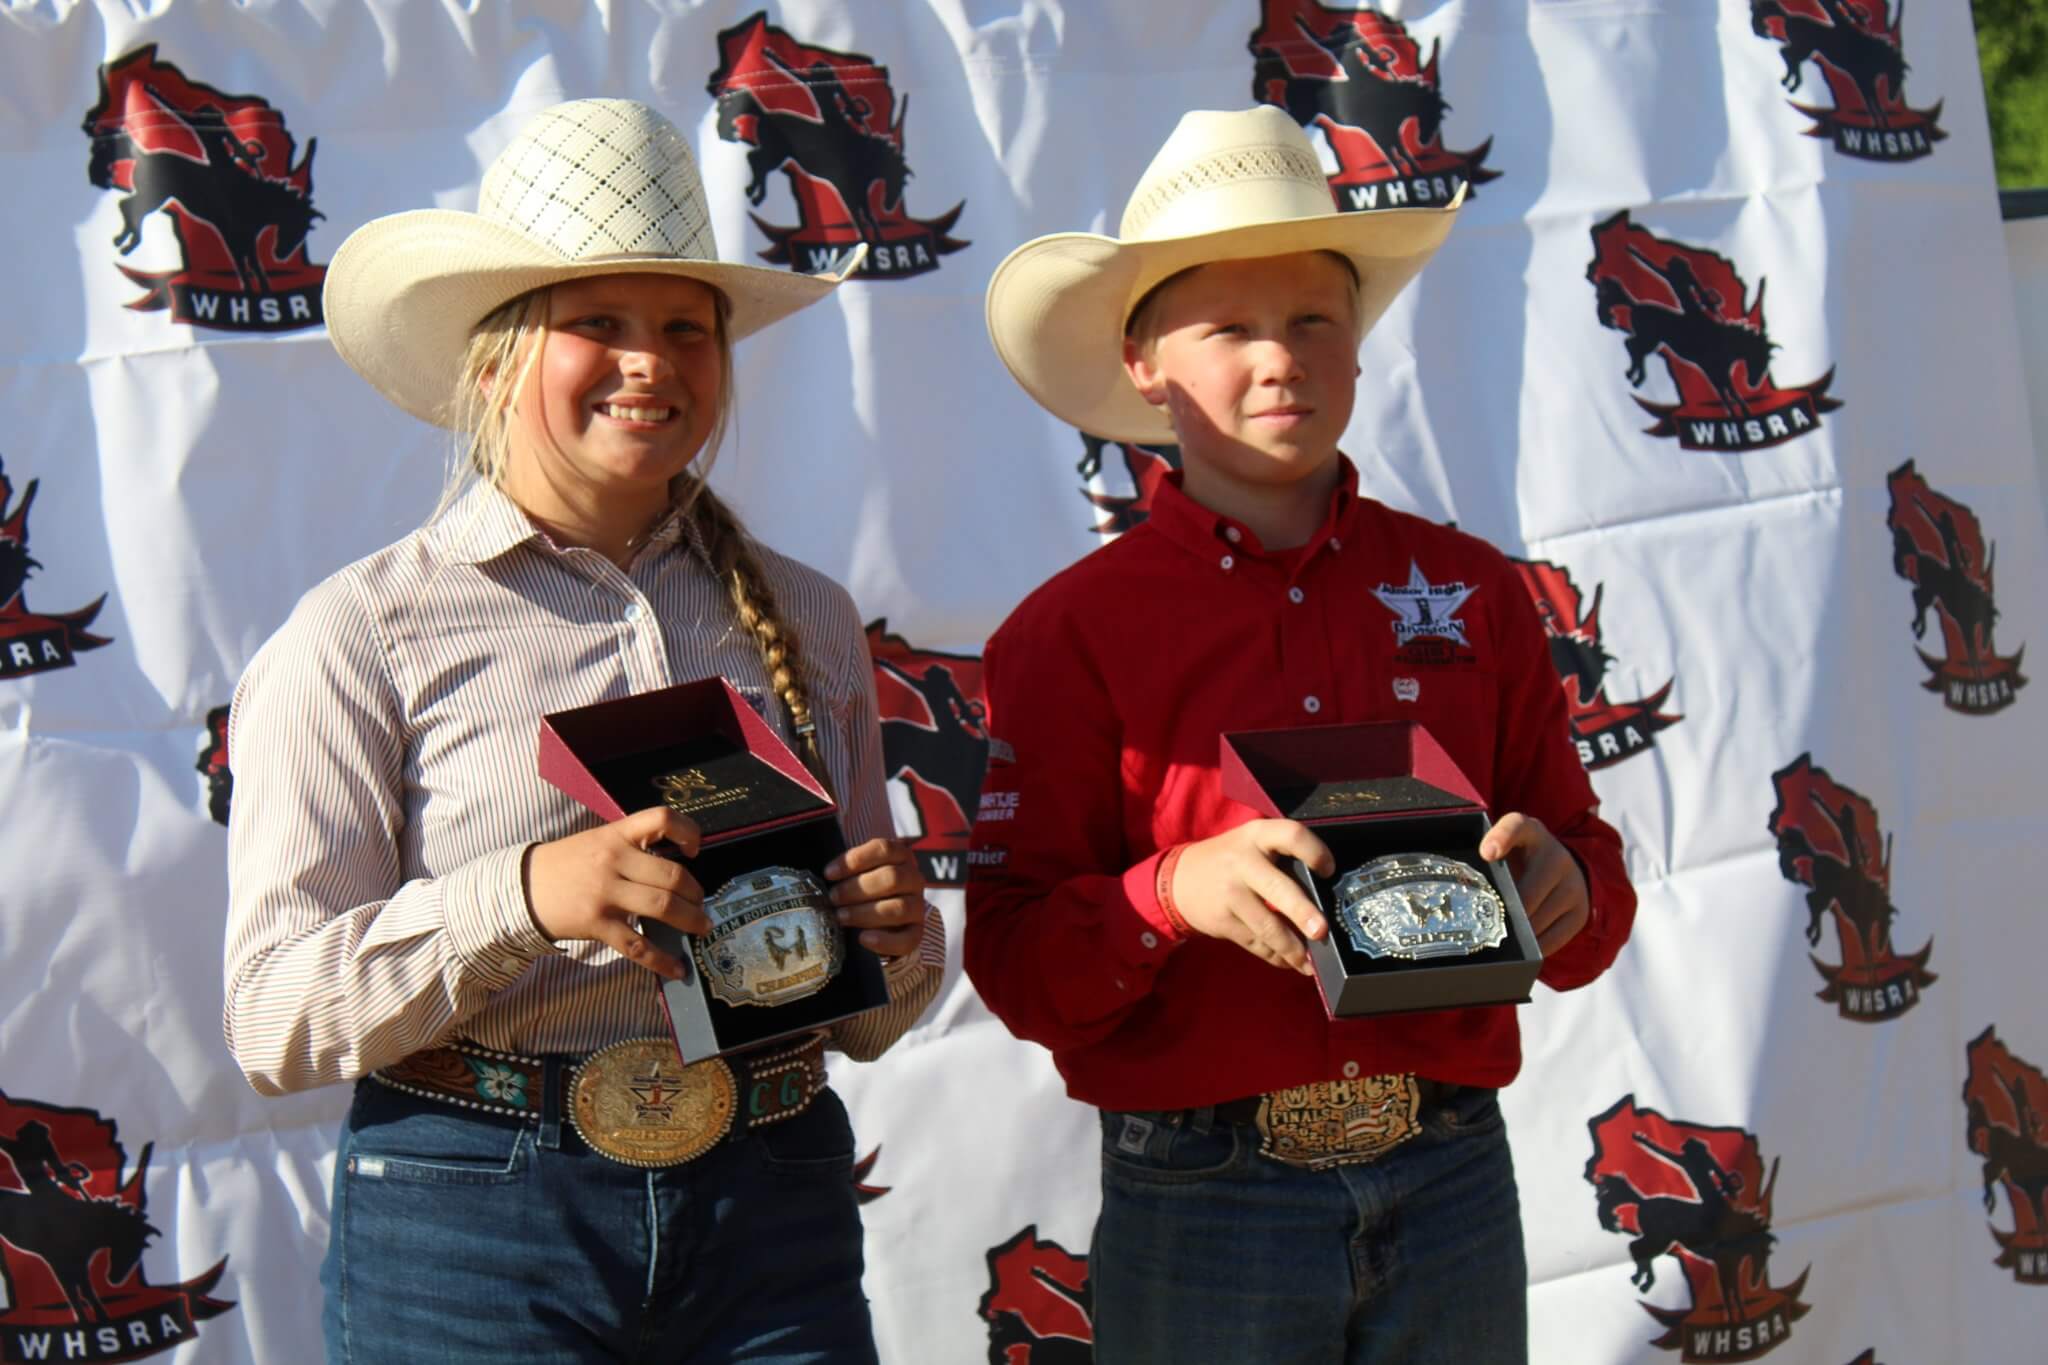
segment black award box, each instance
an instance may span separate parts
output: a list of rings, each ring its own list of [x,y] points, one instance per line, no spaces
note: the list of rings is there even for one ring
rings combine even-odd
[[[641,932],[687,966],[686,980],[662,982],[662,994],[680,1052],[687,1063],[811,1030],[889,1002],[882,962],[834,919],[822,870],[847,848],[835,804],[826,790],[739,693],[717,677],[543,716],[539,740],[539,775],[607,821],[663,803],[695,820],[703,837],[696,857],[657,847],[687,866],[704,890],[713,930],[704,936],[688,936],[658,922],[642,921]]]
[[[1287,866],[1329,922],[1328,934],[1308,944],[1327,1009],[1338,1017],[1526,1002],[1543,960],[1507,866],[1481,858],[1477,848],[1491,821],[1474,787],[1427,729],[1415,721],[1242,732],[1222,736],[1220,759],[1225,794],[1267,816],[1297,820],[1310,827],[1335,855],[1336,875],[1325,879],[1291,858]]]

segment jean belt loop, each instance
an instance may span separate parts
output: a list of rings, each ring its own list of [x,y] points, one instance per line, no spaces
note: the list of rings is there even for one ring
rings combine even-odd
[[[541,1119],[536,1138],[537,1145],[541,1150],[555,1151],[561,1148],[562,1115],[565,1106],[568,1063],[559,1057],[549,1056],[544,1059],[544,1093],[541,1108]]]
[[[1206,1136],[1212,1132],[1215,1118],[1214,1106],[1205,1106],[1187,1111],[1189,1127],[1197,1134]]]

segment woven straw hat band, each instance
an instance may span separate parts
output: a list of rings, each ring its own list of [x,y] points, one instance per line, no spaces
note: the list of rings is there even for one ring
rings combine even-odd
[[[690,147],[669,121],[647,106],[629,101],[594,99],[556,105],[537,116],[491,165],[480,188],[479,216],[512,229],[570,261],[639,256],[712,260],[717,258],[701,181]]]
[[[1119,237],[1123,242],[1154,241],[1273,221],[1327,215],[1338,211],[1313,144],[1292,118],[1268,105],[1227,115],[1204,111],[1188,112],[1139,180],[1121,219]]]

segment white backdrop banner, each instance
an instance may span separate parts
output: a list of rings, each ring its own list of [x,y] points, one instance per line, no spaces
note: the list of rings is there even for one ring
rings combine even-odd
[[[2025,649],[2048,636],[2041,510],[1968,8],[1887,0],[1413,0],[1352,9],[1311,0],[1065,0],[193,3],[21,0],[0,10],[0,231],[10,243],[0,359],[0,1360],[310,1361],[341,1088],[265,1101],[244,1085],[220,1039],[228,698],[242,668],[307,587],[425,519],[447,454],[441,437],[381,403],[333,354],[320,323],[324,266],[350,229],[401,208],[473,206],[481,168],[535,109],[569,97],[646,99],[695,139],[725,254],[804,270],[860,239],[874,249],[863,279],[740,349],[738,432],[715,477],[767,539],[846,582],[871,625],[897,816],[935,881],[957,946],[942,998],[883,1062],[835,1071],[857,1124],[873,1306],[888,1362],[1086,1361],[1097,1137],[1039,1050],[1013,1041],[958,975],[959,880],[987,744],[980,644],[1029,588],[1143,519],[1176,450],[1099,441],[1038,411],[1001,371],[982,332],[982,287],[1010,247],[1055,229],[1111,230],[1141,169],[1184,110],[1274,102],[1311,128],[1341,207],[1363,212],[1475,193],[1447,247],[1369,339],[1349,449],[1377,497],[1490,538],[1519,559],[1548,625],[1576,736],[1642,893],[1635,939],[1600,983],[1525,1008],[1528,1068],[1505,1099],[1529,1236],[1534,1352],[1542,1361],[2040,1362],[2048,1350],[2048,1012],[2042,1008],[2045,728]]]

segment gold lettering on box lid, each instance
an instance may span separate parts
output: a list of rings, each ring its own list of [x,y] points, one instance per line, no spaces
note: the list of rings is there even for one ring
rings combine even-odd
[[[750,793],[750,785],[742,784],[722,789],[697,767],[663,774],[653,779],[653,785],[660,794],[664,804],[680,813],[692,815],[702,811],[746,800]]]

